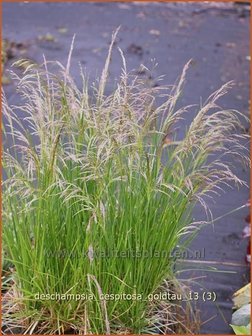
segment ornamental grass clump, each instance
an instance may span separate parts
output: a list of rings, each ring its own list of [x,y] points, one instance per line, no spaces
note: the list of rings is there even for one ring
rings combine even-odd
[[[177,101],[181,94],[189,62],[185,67],[176,85],[170,87],[162,86],[150,87],[139,76],[127,72],[124,55],[119,48],[122,65],[121,76],[111,94],[105,94],[109,65],[116,36],[114,33],[105,66],[98,84],[90,87],[82,70],[83,88],[78,88],[69,72],[72,48],[65,68],[62,64],[44,61],[43,66],[29,65],[21,78],[13,73],[22,102],[18,107],[10,107],[3,97],[4,132],[6,143],[3,162],[4,169],[3,196],[4,219],[3,238],[9,260],[13,264],[14,282],[12,290],[13,310],[5,312],[6,320],[17,321],[29,333],[66,333],[70,331],[85,334],[142,333],[152,332],[158,323],[160,331],[170,332],[171,321],[160,320],[153,301],[148,298],[155,293],[169,291],[169,286],[165,286],[173,277],[174,260],[170,256],[175,248],[182,249],[199,228],[201,223],[192,223],[191,212],[198,201],[207,209],[206,197],[219,192],[223,185],[233,182],[238,185],[244,184],[233,172],[225,158],[232,154],[246,163],[247,159],[241,140],[246,137],[238,131],[241,127],[239,111],[223,110],[216,103],[233,84],[227,83],[209,97],[203,105],[177,108]],[[187,129],[182,139],[176,138],[175,130],[190,108],[197,109],[197,114]],[[58,73],[50,70],[54,65],[60,68]],[[156,307],[166,304],[161,302]]]

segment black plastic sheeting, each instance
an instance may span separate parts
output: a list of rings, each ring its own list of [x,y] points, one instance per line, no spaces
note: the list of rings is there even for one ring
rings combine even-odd
[[[222,99],[222,106],[236,109],[249,116],[249,12],[248,7],[230,3],[168,3],[139,3],[3,3],[3,37],[26,45],[29,57],[39,62],[42,61],[42,53],[49,60],[58,60],[65,63],[73,35],[76,32],[76,40],[72,62],[72,74],[78,78],[79,69],[78,61],[91,73],[90,83],[99,74],[102,68],[110,39],[111,33],[115,28],[121,25],[118,41],[127,58],[128,69],[139,68],[140,64],[150,65],[150,59],[155,59],[158,64],[154,75],[165,75],[164,83],[172,84],[180,73],[183,66],[191,57],[195,62],[188,75],[187,83],[181,104],[199,103],[200,96],[204,100],[211,93],[229,80],[235,80],[236,85],[232,92]],[[249,281],[249,270],[245,260],[247,239],[242,239],[242,231],[246,224],[245,219],[249,211],[248,207],[243,209],[225,217],[214,224],[204,228],[190,246],[191,251],[204,250],[204,256],[199,260],[186,260],[176,266],[181,272],[178,276],[185,279],[196,278],[197,284],[193,284],[194,291],[200,293],[197,305],[200,310],[202,323],[201,334],[228,334],[232,332],[229,326],[232,312],[232,293]],[[229,189],[211,205],[213,216],[218,217],[246,203],[249,197],[249,191],[246,187],[239,190]],[[121,65],[116,55],[110,69],[111,78],[118,76]],[[11,105],[16,102],[13,85],[9,85],[4,88]],[[249,173],[236,163],[238,176],[249,183]],[[195,221],[203,219],[204,210],[198,206],[193,213]],[[204,292],[216,293],[216,302],[203,300],[202,296]],[[45,41],[38,38],[49,33],[55,38],[55,42]],[[189,114],[187,122],[193,117]]]

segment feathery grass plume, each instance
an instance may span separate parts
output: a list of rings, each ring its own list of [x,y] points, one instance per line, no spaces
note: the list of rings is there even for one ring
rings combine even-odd
[[[149,87],[139,77],[127,71],[125,58],[119,49],[123,64],[122,74],[114,90],[106,96],[105,91],[112,50],[116,37],[115,31],[98,87],[89,87],[85,76],[82,71],[83,87],[79,89],[70,74],[71,48],[66,68],[58,62],[47,62],[45,58],[42,66],[29,66],[21,78],[13,73],[22,102],[17,106],[10,107],[3,97],[4,133],[6,144],[3,162],[5,178],[3,185],[3,215],[4,223],[3,238],[9,258],[14,266],[14,283],[11,296],[14,310],[7,309],[4,317],[7,322],[14,321],[29,333],[57,333],[74,332],[88,334],[131,333],[152,332],[154,321],[158,321],[160,331],[169,330],[169,324],[179,325],[178,320],[165,312],[164,303],[157,303],[164,311],[158,311],[148,299],[150,294],[167,291],[166,282],[173,279],[174,260],[169,257],[178,244],[182,250],[181,238],[191,239],[200,226],[190,220],[193,207],[199,201],[208,212],[206,197],[219,192],[223,185],[233,182],[238,185],[245,184],[234,173],[228,159],[231,154],[248,163],[245,147],[241,142],[248,137],[240,132],[242,115],[234,110],[223,110],[217,104],[219,98],[231,88],[231,83],[225,84],[203,104],[181,140],[176,139],[175,129],[192,106],[177,109],[177,101],[181,95],[189,63],[185,67],[177,83],[172,87],[167,86]],[[49,66],[59,66],[59,74],[49,71]],[[168,321],[162,322],[165,316],[169,316]],[[164,102],[158,105],[159,98]]]

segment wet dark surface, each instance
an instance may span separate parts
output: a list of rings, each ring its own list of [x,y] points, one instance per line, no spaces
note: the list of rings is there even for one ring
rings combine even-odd
[[[155,75],[165,75],[164,83],[172,84],[180,73],[183,66],[189,59],[193,58],[194,64],[189,73],[181,104],[190,104],[199,103],[201,96],[204,101],[207,96],[224,83],[230,80],[235,80],[236,84],[234,88],[221,102],[223,107],[233,108],[249,115],[249,10],[244,6],[210,3],[206,4],[164,3],[137,3],[131,4],[127,3],[23,3],[4,3],[3,8],[3,37],[26,45],[26,56],[37,62],[41,62],[43,53],[48,60],[58,60],[65,63],[73,35],[77,33],[72,62],[72,75],[79,81],[79,62],[85,67],[90,75],[90,83],[101,73],[112,30],[121,25],[118,44],[125,53],[129,69],[138,69],[141,63],[151,67],[151,59],[155,59],[159,66],[154,70]],[[198,303],[201,313],[202,324],[201,333],[222,334],[232,333],[229,326],[231,320],[232,306],[231,295],[249,280],[249,271],[245,261],[247,240],[242,238],[242,231],[246,224],[245,219],[248,214],[248,209],[245,208],[221,219],[214,226],[210,225],[202,230],[191,246],[192,251],[205,248],[205,256],[197,262],[188,261],[183,264],[181,278],[201,277],[194,286],[197,292],[208,291],[215,292],[217,297],[216,302],[199,299]],[[214,217],[218,217],[246,203],[249,197],[249,191],[246,187],[238,189],[227,189],[223,195],[215,200],[211,207]],[[115,52],[110,72],[111,84],[118,75],[121,66],[119,54]],[[14,84],[4,86],[10,104],[17,103],[17,97],[14,92]],[[240,164],[236,164],[238,176],[248,182],[249,175]],[[194,214],[195,221],[204,218],[202,208],[196,207]],[[193,115],[188,115],[189,121]]]

